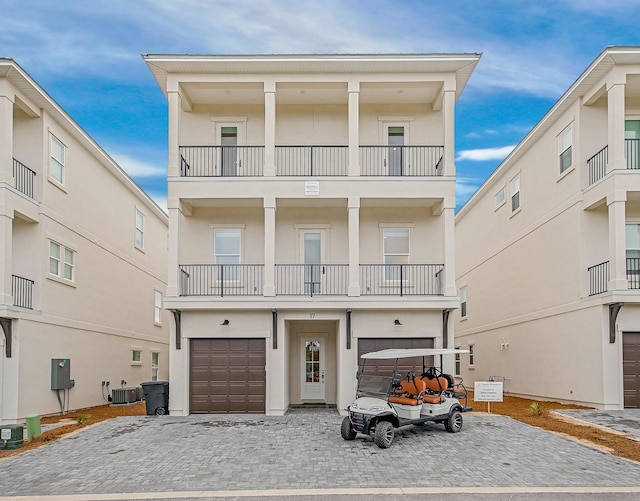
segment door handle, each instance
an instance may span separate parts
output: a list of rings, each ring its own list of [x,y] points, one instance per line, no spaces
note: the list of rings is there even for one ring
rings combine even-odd
[[[325,372],[323,369],[321,372],[321,383],[324,383],[325,377]]]

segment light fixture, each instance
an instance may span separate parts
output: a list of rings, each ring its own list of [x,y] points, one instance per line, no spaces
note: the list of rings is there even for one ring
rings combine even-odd
[[[395,319],[394,322],[395,325],[403,325],[400,321],[399,319]]]
[[[221,325],[226,326],[227,326],[231,323],[230,322],[228,319],[224,319],[224,320],[221,324]]]

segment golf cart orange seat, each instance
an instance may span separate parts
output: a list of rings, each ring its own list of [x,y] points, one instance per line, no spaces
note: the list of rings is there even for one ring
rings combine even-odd
[[[394,403],[408,405],[419,405],[425,402],[425,397],[431,400],[430,396],[424,394],[427,388],[426,381],[416,378],[409,380],[403,380],[400,385],[395,391],[394,394],[388,398],[389,403]],[[439,398],[437,402],[428,402],[431,403],[439,403]]]

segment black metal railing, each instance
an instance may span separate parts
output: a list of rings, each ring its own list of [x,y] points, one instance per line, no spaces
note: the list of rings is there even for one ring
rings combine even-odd
[[[605,146],[604,148],[587,160],[589,181],[589,185],[593,184],[604,177],[606,175],[606,171],[608,160],[608,146]]]
[[[35,281],[14,275],[12,275],[12,287],[13,305],[24,308],[33,309],[32,301],[33,297],[33,290],[34,282]]]
[[[275,154],[276,176],[348,176],[348,146],[317,146],[275,146]]]
[[[626,258],[627,281],[627,285],[628,289],[640,289],[640,258]]]
[[[264,146],[180,146],[181,162],[181,176],[186,177],[243,177],[262,176],[264,164]]]
[[[276,295],[315,296],[348,295],[348,264],[275,264]]]
[[[609,269],[609,262],[607,261],[590,267],[587,269],[589,278],[589,294],[590,296],[602,293],[607,291],[610,274]]]
[[[34,188],[36,172],[14,158],[13,161],[13,168],[14,186],[17,190],[31,198],[34,198]]]
[[[444,264],[360,264],[360,281],[361,295],[389,295],[396,296],[419,295],[443,295],[443,278]]]
[[[215,296],[219,297],[230,296],[263,296],[263,279],[264,265],[260,264],[185,264],[179,265],[180,271],[180,296]]]
[[[631,139],[625,139],[625,153],[626,159],[627,169],[640,169],[640,139],[629,138]]]
[[[444,150],[444,146],[381,146],[360,146],[360,162],[361,176],[437,176],[442,175],[442,163]]]

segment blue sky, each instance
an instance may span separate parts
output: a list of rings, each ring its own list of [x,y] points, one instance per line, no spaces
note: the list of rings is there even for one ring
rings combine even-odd
[[[166,203],[167,102],[141,57],[141,53],[200,54],[347,53],[484,53],[458,103],[456,114],[456,150],[458,173],[458,206],[462,204],[607,45],[640,45],[640,0],[550,0],[539,2],[512,0],[395,0],[171,0],[0,0],[0,56],[13,58],[164,208]]]

